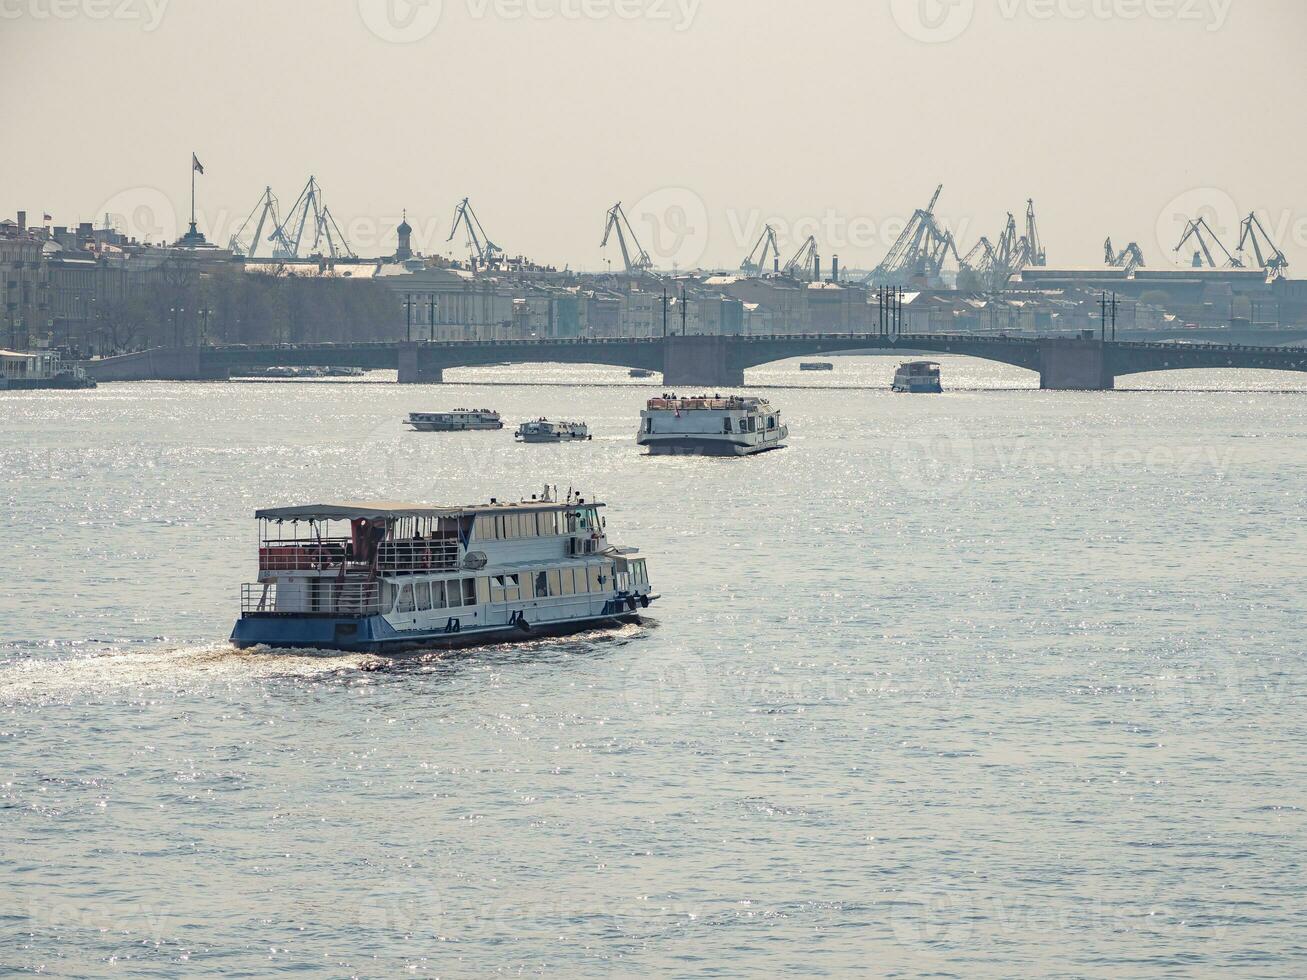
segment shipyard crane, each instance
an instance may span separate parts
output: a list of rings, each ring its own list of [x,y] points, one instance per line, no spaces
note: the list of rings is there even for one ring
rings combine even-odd
[[[778,271],[780,259],[780,251],[775,230],[772,225],[768,224],[753,249],[740,266],[740,271],[754,275],[764,275],[768,270],[768,258],[771,257],[771,271]]]
[[[248,258],[254,258],[258,247],[263,239],[263,232],[266,222],[270,219],[274,228],[279,227],[281,223],[277,209],[277,201],[269,185],[261,197],[240,227],[230,238],[229,248],[234,254]],[[255,219],[256,212],[258,216],[251,238],[245,239],[245,231]]]
[[[1267,272],[1268,278],[1275,279],[1282,277],[1289,263],[1287,257],[1274,243],[1255,212],[1251,212],[1241,223],[1241,232],[1237,251],[1242,257],[1250,243],[1258,266]]]
[[[1195,239],[1199,249],[1194,253],[1191,265],[1195,268],[1218,268],[1209,241],[1214,242],[1227,259],[1225,268],[1243,268],[1243,262],[1228,250],[1207,222],[1204,216],[1189,221],[1179,242],[1173,251],[1179,253],[1191,238]]]
[[[817,243],[814,235],[809,237],[784,267],[782,271],[784,275],[801,280],[818,281],[820,277],[820,260]]]
[[[1136,242],[1131,242],[1123,249],[1118,252],[1114,250],[1112,241],[1110,237],[1104,242],[1105,260],[1106,265],[1124,269],[1127,276],[1133,275],[1135,269],[1146,265],[1142,250]]]
[[[267,240],[274,242],[273,257],[278,258],[298,258],[305,241],[305,230],[310,228],[313,235],[310,254],[321,254],[321,247],[325,238],[328,252],[332,258],[356,256],[325,204],[322,189],[312,174],[283,221],[277,224]],[[275,216],[275,201],[268,190],[266,199],[274,205],[271,212]]]
[[[997,268],[1009,277],[1022,271],[1026,266],[1031,264],[1031,247],[1028,237],[1018,235],[1018,229],[1013,213],[1009,212],[1004,230],[1000,236],[996,251],[995,263]]]
[[[982,236],[974,247],[959,259],[959,267],[958,288],[965,290],[975,289],[990,290],[995,287],[996,256],[994,248],[988,237]]]
[[[475,256],[475,260],[482,268],[495,268],[502,260],[503,250],[489,238],[471,206],[469,199],[465,197],[456,209],[452,226],[447,241],[452,241],[460,226],[464,226],[467,236],[467,242]]]
[[[916,211],[882,261],[864,281],[878,285],[906,285],[915,279],[924,278],[928,280],[938,277],[949,252],[961,264],[952,234],[941,228],[935,217],[934,210],[943,188],[942,183],[936,189],[927,207]]]
[[[622,255],[626,274],[633,275],[648,273],[654,265],[648,253],[641,245],[619,201],[608,212],[605,232],[600,247],[607,247],[612,235],[616,235]],[[631,257],[632,247],[636,254],[635,259]]]
[[[1046,253],[1037,229],[1033,199],[1027,199],[1026,230],[1025,234],[1027,265],[1043,268],[1046,264]]]

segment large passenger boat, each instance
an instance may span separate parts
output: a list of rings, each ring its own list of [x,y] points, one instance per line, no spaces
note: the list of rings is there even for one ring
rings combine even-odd
[[[5,350],[0,350],[0,390],[65,389],[97,388],[96,382],[88,376],[81,366],[65,362],[57,352],[45,351],[24,352]]]
[[[681,397],[667,394],[650,400],[641,415],[642,424],[636,440],[639,445],[648,447],[651,455],[692,455],[745,456],[781,447],[789,429],[781,420],[781,413],[773,408],[766,399],[742,396],[711,396]]]
[[[446,432],[500,430],[505,427],[499,412],[483,409],[478,410],[458,409],[450,412],[434,413],[410,413],[406,423],[416,431],[425,432]]]
[[[521,502],[447,507],[398,503],[334,503],[258,510],[260,532],[258,581],[243,586],[241,615],[230,638],[236,646],[384,652],[463,646],[567,633],[596,626],[634,620],[653,600],[645,559],[634,557],[639,549],[611,546],[600,512],[604,505],[570,492],[563,500],[551,491]]]
[[[537,420],[521,423],[515,434],[515,439],[525,443],[555,443],[571,441],[588,441],[592,438],[585,422],[557,421],[542,418]]]

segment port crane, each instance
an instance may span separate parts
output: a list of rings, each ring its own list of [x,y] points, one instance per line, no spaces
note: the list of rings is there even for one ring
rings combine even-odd
[[[950,251],[961,266],[953,235],[941,227],[935,217],[934,210],[943,188],[941,183],[936,189],[927,207],[916,211],[882,261],[864,281],[877,285],[905,285],[918,278],[932,279],[938,277]]]
[[[792,258],[787,262],[782,271],[784,275],[800,280],[818,281],[820,277],[820,259],[817,242],[814,236],[809,236]]]
[[[619,201],[608,212],[605,232],[600,247],[607,247],[611,237],[615,234],[622,254],[625,270],[628,275],[648,274],[654,265],[648,253],[641,245]],[[632,259],[632,247],[636,258]]]
[[[996,256],[994,247],[987,236],[982,236],[974,247],[959,259],[960,270],[958,283],[959,289],[974,289],[991,290],[995,288]]]
[[[1118,252],[1114,250],[1112,241],[1109,236],[1104,242],[1105,260],[1106,265],[1124,269],[1127,275],[1132,275],[1135,269],[1146,265],[1142,250],[1136,242],[1131,242],[1123,249]]]
[[[1243,268],[1243,262],[1226,248],[1204,217],[1189,220],[1179,242],[1173,251],[1179,253],[1193,237],[1199,249],[1194,252],[1191,264],[1194,268],[1218,268],[1209,241],[1214,243],[1226,257],[1226,268]]]
[[[269,238],[274,244],[274,258],[298,258],[304,241],[306,228],[311,228],[313,237],[310,254],[321,254],[321,245],[325,238],[328,252],[333,259],[343,255],[352,258],[357,257],[349,245],[324,202],[320,186],[312,175],[287,213],[285,220],[275,228]]]
[[[753,249],[740,266],[740,271],[754,275],[761,275],[769,271],[768,258],[771,257],[771,271],[779,271],[780,251],[775,230],[772,225],[768,224]]]
[[[1037,227],[1033,199],[1028,199],[1027,206],[1025,229],[1026,254],[1027,264],[1036,267],[1046,267],[1046,251],[1042,243]]]
[[[477,263],[484,268],[495,268],[502,262],[503,250],[489,238],[471,206],[469,200],[466,196],[456,209],[452,226],[447,241],[452,241],[461,224],[465,228],[468,244],[473,252]]]
[[[1266,271],[1269,279],[1277,279],[1283,276],[1289,263],[1287,257],[1274,243],[1255,212],[1251,212],[1241,223],[1241,232],[1237,251],[1240,256],[1244,255],[1250,243],[1258,266]]]
[[[269,185],[243,223],[229,241],[229,248],[234,254],[253,259],[259,245],[263,240],[263,229],[270,218],[274,229],[282,225],[277,210],[277,200]],[[248,239],[244,238],[246,230],[255,219],[256,212],[258,216],[252,236]]]

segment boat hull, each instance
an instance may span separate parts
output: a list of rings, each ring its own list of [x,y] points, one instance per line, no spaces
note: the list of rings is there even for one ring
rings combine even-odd
[[[638,441],[652,456],[674,456],[695,455],[725,457],[743,457],[782,448],[784,435],[777,439],[754,443],[722,438],[686,435],[682,436],[642,436]]]
[[[505,426],[502,422],[497,424],[462,425],[451,426],[432,423],[410,422],[405,423],[418,432],[439,432],[443,433],[477,431],[498,431],[503,430]]]
[[[546,436],[517,434],[516,439],[520,442],[530,444],[540,444],[570,442],[579,442],[590,441],[592,437],[588,435],[558,435]]]
[[[939,381],[921,382],[912,382],[897,382],[892,386],[892,390],[899,393],[942,393],[942,386]]]
[[[239,649],[264,648],[277,650],[308,649],[354,653],[399,654],[527,641],[549,637],[566,636],[592,629],[640,621],[638,610],[644,605],[637,600],[607,614],[573,620],[544,622],[537,624],[508,624],[456,631],[395,631],[381,616],[353,617],[246,616],[237,621],[229,642]]]

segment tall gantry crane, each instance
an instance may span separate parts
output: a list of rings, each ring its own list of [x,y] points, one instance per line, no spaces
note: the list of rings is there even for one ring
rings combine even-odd
[[[1242,257],[1250,244],[1258,267],[1265,270],[1269,279],[1277,279],[1283,276],[1289,263],[1287,257],[1274,243],[1255,212],[1251,212],[1241,223],[1241,232],[1237,252]]]
[[[867,278],[866,282],[877,285],[909,285],[916,279],[937,279],[950,252],[961,265],[952,234],[941,227],[934,215],[934,210],[943,188],[942,183],[937,188],[926,208],[917,210],[880,264]]]
[[[234,254],[249,258],[254,258],[259,245],[263,240],[263,231],[266,223],[270,219],[274,228],[279,227],[281,223],[277,209],[277,201],[269,185],[250,213],[237,231],[230,237],[229,248]],[[245,239],[245,231],[255,219],[256,212],[258,216],[251,238]]]
[[[460,226],[465,228],[467,236],[467,243],[479,266],[486,268],[494,268],[502,264],[503,250],[489,238],[471,206],[469,199],[465,197],[456,209],[452,226],[447,241],[452,241]]]
[[[959,268],[958,288],[965,290],[979,289],[987,291],[995,289],[997,285],[995,280],[996,264],[995,250],[988,237],[982,236],[974,247],[959,259]]]
[[[615,233],[620,248],[626,273],[633,275],[648,273],[654,265],[648,253],[641,245],[619,201],[608,211],[606,227],[600,247],[607,247],[611,238]],[[636,255],[632,259],[633,248]]]
[[[1033,199],[1028,199],[1027,204],[1025,237],[1026,243],[1026,264],[1031,266],[1042,267],[1046,266],[1046,251],[1042,243],[1037,227]]]
[[[1243,262],[1228,250],[1202,215],[1186,224],[1183,235],[1173,251],[1179,253],[1191,239],[1195,240],[1198,248],[1193,255],[1191,266],[1195,268],[1218,268],[1210,243],[1214,243],[1226,257],[1225,268],[1243,268]]]
[[[770,255],[772,265],[770,271],[779,272],[780,252],[775,229],[768,223],[753,249],[740,266],[741,271],[753,275],[762,275],[769,271],[767,262]]]
[[[1132,275],[1135,269],[1146,265],[1142,250],[1136,242],[1131,242],[1123,249],[1118,252],[1114,250],[1112,241],[1110,237],[1104,241],[1105,265],[1124,269],[1127,275]]]
[[[820,259],[817,242],[814,235],[809,237],[783,268],[783,274],[799,280],[816,281],[820,280]]]
[[[311,254],[321,254],[321,245],[325,240],[330,257],[356,257],[324,203],[321,189],[317,182],[312,174],[298,197],[287,213],[285,220],[274,229],[268,239],[274,243],[274,258],[297,258],[304,243],[306,229],[312,232]]]

